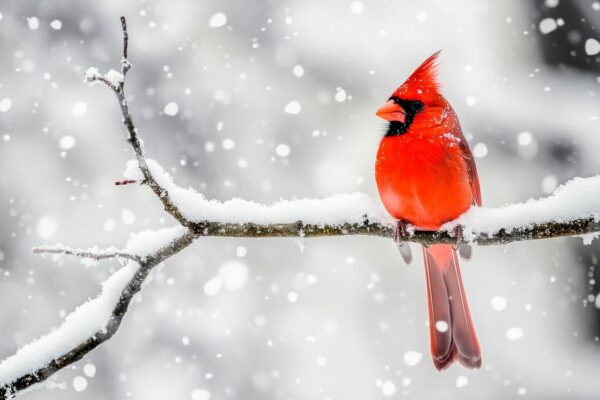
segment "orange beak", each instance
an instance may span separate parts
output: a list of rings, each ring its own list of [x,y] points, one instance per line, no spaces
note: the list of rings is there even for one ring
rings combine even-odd
[[[377,110],[376,115],[388,121],[398,121],[404,123],[406,118],[406,113],[402,106],[396,103],[392,100],[387,101],[382,107]]]

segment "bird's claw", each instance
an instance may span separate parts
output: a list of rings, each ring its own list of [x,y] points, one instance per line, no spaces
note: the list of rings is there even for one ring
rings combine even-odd
[[[467,244],[462,244],[464,241],[464,237],[461,225],[459,225],[454,228],[454,236],[456,239],[456,243],[452,245],[453,249],[458,251],[461,258],[467,261],[471,260],[472,254],[472,246]]]
[[[408,232],[406,228],[406,223],[402,221],[398,221],[395,228],[394,233],[394,240],[403,259],[408,266],[412,261],[413,258],[411,249],[409,244],[405,244],[402,239],[408,236]]]

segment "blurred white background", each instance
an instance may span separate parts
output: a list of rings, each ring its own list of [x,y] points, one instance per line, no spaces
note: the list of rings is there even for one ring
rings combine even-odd
[[[89,67],[118,68],[121,54],[120,14],[129,18],[131,64],[127,89],[135,119],[149,154],[170,170],[180,185],[193,186],[212,199],[238,197],[267,203],[282,198],[326,196],[335,193],[361,191],[377,198],[373,175],[374,156],[385,125],[373,115],[378,107],[424,58],[442,48],[440,72],[444,93],[456,109],[478,161],[484,204],[495,206],[545,195],[570,177],[596,175],[600,167],[599,70],[597,41],[600,3],[593,1],[318,1],[67,1],[1,1],[0,11],[0,358],[61,323],[64,314],[100,291],[100,284],[119,264],[106,262],[87,269],[71,258],[57,263],[30,254],[31,246],[59,242],[73,246],[122,246],[131,232],[173,225],[147,187],[114,187],[131,155],[114,95],[106,88],[83,85],[83,72]],[[598,242],[586,247],[578,237],[477,248],[472,262],[463,263],[463,276],[483,350],[483,368],[472,372],[457,365],[440,374],[430,362],[422,260],[405,267],[392,241],[374,238],[350,237],[304,240],[203,239],[167,262],[144,289],[141,302],[133,305],[117,335],[74,366],[54,376],[55,383],[66,383],[66,390],[37,388],[22,399],[332,399],[410,398],[415,399],[599,399],[598,385],[600,316],[595,306]],[[218,275],[224,284],[218,293],[205,292],[204,285]]]

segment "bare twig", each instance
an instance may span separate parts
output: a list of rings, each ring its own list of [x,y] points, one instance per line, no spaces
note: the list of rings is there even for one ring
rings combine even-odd
[[[128,42],[129,38],[127,28],[126,19],[123,15],[120,18],[122,28],[123,36],[123,50],[122,67],[122,71],[123,75],[125,75],[131,66],[128,61]]]
[[[143,174],[144,178],[144,183],[148,185],[161,201],[165,210],[184,226],[189,227],[190,223],[181,213],[177,207],[172,201],[167,191],[157,182],[149,169],[144,155],[144,151],[131,115],[125,93],[125,77],[131,66],[127,58],[129,37],[125,17],[121,17],[121,22],[123,34],[123,50],[122,67],[123,79],[118,90],[114,86],[110,85],[117,97],[123,118],[123,122],[128,132],[128,142],[133,148],[139,167]]]
[[[121,186],[130,184],[134,184],[138,181],[135,180],[128,179],[124,180],[116,181],[115,184],[117,186]]]
[[[157,182],[149,168],[145,157],[143,148],[129,108],[125,93],[125,77],[131,66],[127,58],[129,35],[127,29],[126,19],[121,16],[121,23],[123,34],[123,44],[121,66],[121,76],[116,80],[109,77],[110,74],[101,74],[94,68],[89,69],[86,73],[85,78],[85,82],[90,83],[98,82],[102,83],[113,90],[117,98],[122,115],[124,124],[128,133],[127,141],[133,148],[140,169],[144,177],[143,184],[148,185],[161,201],[166,212],[172,216],[183,226],[189,227],[192,223],[187,220],[172,201],[167,191]]]
[[[109,249],[95,250],[97,249],[74,249],[62,246],[40,246],[32,249],[32,253],[37,254],[59,254],[70,255],[86,259],[90,259],[99,261],[103,259],[118,258],[128,259],[140,263],[143,259],[137,255],[131,254],[117,250]]]

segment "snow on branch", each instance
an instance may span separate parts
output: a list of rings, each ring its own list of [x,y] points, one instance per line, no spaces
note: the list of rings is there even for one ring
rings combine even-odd
[[[60,245],[34,248],[34,253],[71,255],[94,261],[111,258],[128,259],[128,263],[102,283],[102,292],[70,313],[59,328],[31,342],[0,363],[0,399],[9,398],[79,360],[116,333],[134,295],[140,291],[143,283],[154,267],[185,248],[198,238],[204,236],[255,237],[313,237],[347,235],[367,235],[392,238],[395,224],[372,199],[361,193],[332,196],[321,200],[299,199],[264,205],[240,199],[222,202],[207,199],[193,189],[179,187],[157,162],[146,158],[138,131],[134,124],[125,95],[125,78],[132,65],[128,61],[128,33],[125,18],[121,17],[123,40],[121,72],[111,70],[104,75],[96,68],[89,68],[85,74],[85,82],[91,85],[99,83],[109,87],[116,95],[127,133],[127,141],[134,151],[135,159],[129,162],[125,174],[126,180],[115,183],[121,185],[137,182],[150,187],[166,210],[180,224],[172,228],[145,232],[132,236],[124,249],[73,249]],[[410,228],[402,240],[429,245],[437,243],[471,243],[481,245],[508,243],[515,241],[579,235],[583,235],[585,241],[591,241],[600,231],[600,176],[585,179],[577,178],[558,188],[552,196],[497,208],[474,207],[455,221],[449,222],[436,232],[426,231]],[[456,227],[461,227],[460,239],[455,238]]]
[[[223,202],[208,199],[191,188],[182,188],[177,186],[170,175],[154,160],[148,158],[147,166],[160,186],[167,190],[173,202],[186,220],[190,222],[187,226],[202,236],[263,237],[312,237],[346,235],[366,235],[392,238],[395,224],[372,199],[361,193],[337,195],[322,199],[300,199],[288,201],[282,200],[268,206],[241,199],[234,199]],[[501,207],[473,207],[456,220],[446,224],[437,232],[418,230],[412,226],[401,240],[428,245],[439,243],[457,244],[455,228],[459,227],[462,233],[460,242],[464,244],[488,245],[503,244],[518,241],[580,235],[587,235],[588,240],[600,231],[600,175],[588,178],[576,178],[559,187],[551,196],[508,205]],[[123,175],[129,179],[142,179],[136,160],[130,160]]]
[[[140,291],[142,284],[153,268],[172,255],[177,253],[193,242],[196,236],[190,231],[178,226],[151,233],[146,231],[143,239],[151,244],[134,243],[130,243],[131,248],[145,252],[145,245],[154,247],[153,252],[147,255],[144,261],[138,263],[131,261],[108,278],[102,285],[102,292],[95,298],[83,304],[70,313],[59,328],[37,339],[21,348],[13,355],[0,362],[0,399],[6,399],[36,383],[42,382],[55,373],[79,360],[99,345],[108,340],[116,333],[134,295]]]

